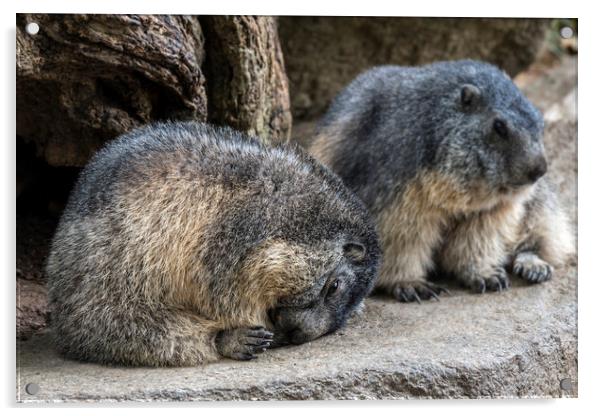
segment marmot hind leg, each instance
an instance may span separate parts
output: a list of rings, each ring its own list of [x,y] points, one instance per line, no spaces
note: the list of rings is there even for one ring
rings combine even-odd
[[[513,274],[531,283],[538,283],[550,280],[553,276],[555,267],[561,267],[574,251],[574,240],[569,221],[559,202],[553,186],[547,180],[543,180],[537,184],[533,197],[528,203],[522,226],[523,233],[516,245],[512,267]]]
[[[542,259],[535,253],[531,251],[525,251],[517,254],[513,262],[512,270],[513,274],[531,283],[540,283],[549,280],[552,276],[554,268]]]

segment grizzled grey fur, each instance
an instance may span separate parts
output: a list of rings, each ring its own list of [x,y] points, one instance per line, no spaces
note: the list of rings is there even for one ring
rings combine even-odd
[[[375,228],[363,203],[342,184],[341,180],[299,149],[285,145],[272,148],[232,130],[190,122],[158,124],[136,130],[113,141],[93,157],[80,176],[56,231],[47,265],[52,326],[59,349],[70,358],[131,365],[196,365],[225,357],[247,360],[271,346],[306,342],[341,327],[373,287],[380,258]]]
[[[564,213],[558,204],[554,191],[544,176],[547,169],[542,138],[544,123],[539,111],[525,98],[508,76],[492,65],[475,61],[440,62],[420,67],[381,66],[363,73],[338,95],[320,124],[310,152],[342,177],[343,181],[360,196],[376,219],[384,254],[383,265],[377,285],[403,302],[436,297],[441,288],[428,281],[427,276],[433,271],[454,275],[462,282],[478,292],[507,289],[509,271],[531,282],[540,282],[550,279],[554,265],[560,265],[572,249],[572,240]]]

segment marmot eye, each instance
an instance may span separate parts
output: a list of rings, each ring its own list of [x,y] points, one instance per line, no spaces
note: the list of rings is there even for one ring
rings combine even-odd
[[[497,134],[501,137],[503,138],[507,138],[508,136],[508,131],[507,126],[505,122],[499,119],[495,119],[493,124],[493,128],[496,133]]]
[[[326,298],[327,298],[333,295],[338,289],[340,285],[340,283],[339,279],[335,279],[331,284],[328,289],[326,294]]]

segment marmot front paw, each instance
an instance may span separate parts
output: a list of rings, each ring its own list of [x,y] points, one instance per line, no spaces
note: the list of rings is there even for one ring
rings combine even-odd
[[[263,352],[270,346],[274,335],[261,326],[247,328],[240,328],[229,330],[220,331],[216,337],[216,346],[218,351],[222,356],[238,360],[249,360],[257,358],[255,354]]]
[[[487,291],[500,291],[508,289],[510,287],[510,283],[507,272],[502,268],[500,267],[495,270],[494,274],[488,277],[478,277],[471,280],[470,286],[473,291],[477,293],[484,293]]]
[[[549,264],[533,253],[519,253],[516,257],[513,264],[513,273],[517,276],[531,283],[540,283],[548,280],[552,277],[553,271],[553,267]]]
[[[401,302],[413,302],[415,301],[419,303],[423,300],[434,299],[439,300],[438,295],[443,292],[449,294],[449,291],[443,287],[434,284],[430,282],[417,280],[415,281],[408,281],[396,283],[391,292],[394,298]]]

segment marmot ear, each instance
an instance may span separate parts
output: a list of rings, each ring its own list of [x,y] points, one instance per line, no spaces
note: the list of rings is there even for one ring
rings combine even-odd
[[[462,86],[461,91],[460,97],[462,106],[467,108],[473,106],[479,100],[481,93],[480,89],[476,86],[471,84],[466,84]]]
[[[363,244],[354,242],[350,242],[343,245],[343,252],[346,258],[347,258],[353,262],[358,262],[363,261],[366,256],[366,249]]]

